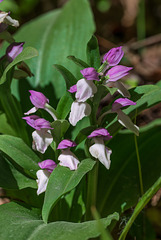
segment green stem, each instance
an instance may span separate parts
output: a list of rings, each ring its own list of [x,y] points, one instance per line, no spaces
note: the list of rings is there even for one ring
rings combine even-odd
[[[136,150],[137,160],[138,167],[139,175],[140,188],[141,196],[144,194],[143,185],[142,172],[141,167],[141,163],[139,153],[137,140],[137,136],[135,134],[134,136],[135,146]]]
[[[99,162],[97,161],[94,167],[88,174],[87,179],[88,183],[87,190],[87,194],[86,211],[86,220],[91,220],[92,218],[91,207],[96,206],[97,189],[98,172],[98,170]]]
[[[127,234],[132,225],[136,218],[142,210],[144,208],[154,195],[161,187],[161,176],[153,185],[142,197],[139,201],[135,208],[135,209],[131,217],[127,223],[124,229],[119,238],[119,240],[125,240]]]
[[[139,175],[140,189],[141,197],[144,193],[143,184],[142,172],[141,168],[141,164],[139,152],[137,138],[137,137],[134,133],[134,139],[136,152],[137,160]],[[136,111],[134,122],[136,125],[137,108]]]

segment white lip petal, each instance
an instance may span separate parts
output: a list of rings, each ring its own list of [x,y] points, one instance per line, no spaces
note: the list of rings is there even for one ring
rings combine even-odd
[[[71,170],[76,170],[77,168],[79,163],[80,163],[76,156],[68,149],[64,150],[61,151],[63,152],[59,155],[58,160],[60,161],[60,165],[66,167],[67,167]]]
[[[92,145],[89,149],[90,154],[97,159],[108,169],[110,168],[111,160],[110,161],[110,156],[112,152],[112,150],[108,149],[104,144],[104,142],[102,138],[94,138],[95,144]]]
[[[5,19],[8,15],[8,13],[4,12],[0,12],[0,23],[3,23]]]
[[[25,115],[29,115],[36,112],[38,109],[39,108],[34,107],[32,108],[27,112],[23,114]]]
[[[76,86],[77,84],[77,91],[75,95],[77,101],[80,102],[84,102],[88,99],[94,96],[94,95],[97,91],[97,88],[93,82],[94,81],[88,80],[87,80],[83,78],[84,79],[80,79],[77,83]]]
[[[130,93],[129,92],[126,88],[122,82],[118,81],[116,81],[115,84],[116,88],[118,88],[118,90],[117,90],[121,95],[125,97],[130,98]]]
[[[70,114],[69,119],[70,124],[74,126],[78,123],[77,122],[84,118],[85,116],[89,116],[91,112],[91,108],[89,104],[87,103],[80,102],[80,103],[76,101],[72,103],[71,110]]]
[[[38,195],[46,191],[47,186],[50,174],[47,170],[38,170],[36,174],[37,175],[37,179],[36,181],[38,185],[37,195]]]
[[[117,111],[118,117],[117,117],[120,124],[133,132],[138,136],[139,136],[139,127],[135,125],[127,115],[120,109],[118,110]]]
[[[50,144],[52,143],[53,139],[52,135],[51,134],[50,130],[42,129],[39,131],[37,130],[32,133],[33,141],[32,148],[35,150],[39,151],[40,153],[44,153]]]

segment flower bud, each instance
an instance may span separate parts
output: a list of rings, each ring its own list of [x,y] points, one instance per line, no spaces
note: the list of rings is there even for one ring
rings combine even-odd
[[[115,101],[114,102],[112,105],[112,111],[116,111],[121,108],[127,106],[132,105],[136,105],[136,103],[132,101],[127,98],[120,98]]]
[[[58,165],[52,160],[48,159],[43,161],[38,163],[38,164],[41,169],[45,169],[49,172],[51,173],[56,167]]]
[[[109,66],[116,66],[121,60],[124,54],[123,49],[122,51],[122,46],[115,48],[113,48],[106,53],[103,58],[103,62],[107,62]]]
[[[6,55],[9,62],[12,62],[23,50],[23,48],[24,42],[12,42],[14,43],[10,44],[6,51]]]
[[[106,81],[109,82],[111,81],[114,82],[118,80],[127,75],[132,68],[133,67],[128,67],[120,65],[116,66],[112,68],[109,70],[108,71],[106,75],[107,76],[110,78]]]
[[[49,101],[45,96],[45,95],[40,92],[38,92],[33,90],[29,90],[30,94],[31,94],[30,99],[33,105],[37,108],[43,108],[41,109],[45,108],[45,104],[48,103],[49,103]]]
[[[95,130],[88,136],[88,138],[103,137],[104,140],[108,140],[112,138],[113,137],[109,135],[111,134],[106,130],[108,129],[103,128],[99,128]]]
[[[100,80],[98,76],[99,76],[98,72],[92,67],[88,67],[90,68],[86,68],[80,71],[83,76],[86,80],[94,80],[99,81]]]
[[[74,147],[77,145],[74,141],[66,139],[65,139],[61,141],[58,146],[57,149],[64,149]]]

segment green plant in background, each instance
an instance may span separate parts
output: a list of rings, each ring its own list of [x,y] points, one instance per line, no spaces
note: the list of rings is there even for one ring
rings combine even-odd
[[[3,38],[9,42],[9,46],[5,45],[1,51],[0,106],[1,113],[0,118],[1,125],[0,146],[0,186],[6,190],[6,195],[12,199],[10,203],[0,206],[1,215],[0,228],[0,239],[32,239],[87,239],[97,237],[101,235],[102,239],[112,239],[110,232],[119,219],[119,215],[132,207],[136,205],[134,212],[119,238],[124,239],[136,217],[151,198],[161,186],[160,179],[160,148],[159,141],[161,133],[160,128],[160,122],[154,122],[147,126],[139,129],[130,119],[135,119],[137,114],[161,101],[161,89],[159,85],[150,85],[134,87],[129,92],[119,80],[132,69],[119,64],[124,53],[122,47],[114,48],[105,54],[101,64],[97,40],[93,35],[95,28],[92,15],[88,1],[84,0],[78,1],[71,0],[60,10],[50,12],[24,25],[14,36],[16,43],[7,30],[8,20],[13,27],[17,22],[6,13],[1,13],[1,23]],[[96,115],[100,102],[107,94],[113,96],[109,105],[102,108],[99,116]],[[26,126],[24,119],[35,130],[31,133],[30,127]],[[28,98],[29,89],[31,104]],[[128,129],[120,130],[123,126]],[[116,91],[121,95],[114,95]],[[134,134],[137,135],[134,142]],[[121,107],[126,107],[125,111]],[[108,227],[108,232],[104,231]]]

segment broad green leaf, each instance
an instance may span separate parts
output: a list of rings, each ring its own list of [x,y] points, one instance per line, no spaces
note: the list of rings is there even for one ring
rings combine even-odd
[[[99,229],[100,229],[101,235],[101,240],[113,240],[113,239],[110,233],[106,230],[105,229],[100,219],[100,216],[95,207],[94,207],[90,210],[92,210],[92,214],[95,220],[97,220],[97,224]]]
[[[0,135],[0,151],[1,151],[11,158],[12,160],[25,170],[27,171],[27,173],[34,177],[36,176],[36,171],[39,170],[38,164],[37,164],[40,160],[36,154],[24,143],[22,139],[15,137],[7,135]]]
[[[32,58],[36,56],[38,56],[38,52],[35,48],[31,47],[26,47],[11,63],[7,66],[0,80],[0,84],[3,84],[6,80],[6,75],[10,69],[18,63],[22,61],[24,61],[28,59]]]
[[[35,76],[33,78],[30,82],[33,87],[41,86],[42,87],[46,86],[51,81],[56,91],[56,97],[59,98],[65,93],[65,84],[63,79],[60,74],[57,70],[53,68],[53,64],[60,64],[73,73],[73,75],[77,77],[80,73],[79,67],[67,59],[67,56],[72,55],[76,57],[81,59],[86,62],[86,46],[88,42],[95,30],[93,19],[92,12],[90,8],[90,4],[88,0],[81,0],[77,1],[73,0],[70,0],[62,9],[50,12],[22,26],[15,36],[16,41],[25,41],[27,46],[32,46],[36,48],[39,53],[39,57],[31,60],[27,62]]]
[[[87,57],[87,61],[90,66],[95,68],[97,69],[99,68],[101,64],[100,60],[100,56],[98,44],[97,40],[95,36],[92,36],[92,37],[89,42],[88,42],[86,51]]]
[[[1,4],[1,11],[6,11],[4,12],[8,11],[11,11],[13,13],[17,12],[19,8],[18,7],[18,6],[14,0],[5,0],[7,1],[3,1]]]
[[[61,196],[70,191],[77,186],[85,174],[90,171],[93,167],[95,163],[96,162],[90,159],[84,159],[80,164],[77,170],[73,171],[69,170],[69,168],[58,166],[52,173],[49,179],[48,185],[46,190],[44,203],[42,211],[42,216],[44,221],[47,222],[48,220],[49,215],[54,206]]]
[[[58,70],[61,74],[63,77],[65,81],[67,90],[73,85],[76,84],[77,80],[74,76],[69,70],[62,66],[57,64],[54,64],[54,68]]]
[[[58,115],[59,119],[65,119],[70,111],[73,100],[73,99],[70,93],[68,92],[67,92],[63,95],[65,96],[62,96],[58,103],[56,111]]]
[[[37,188],[37,186],[36,181],[26,176],[15,168],[15,167],[6,157],[0,156],[0,187],[4,188],[5,189],[21,189],[30,187],[33,188]]]
[[[0,239],[7,240],[14,240],[12,239],[21,240],[35,240],[39,239],[44,240],[54,240],[52,239],[61,240],[86,240],[100,236],[100,231],[97,225],[97,221],[96,220],[80,223],[75,223],[62,221],[54,222],[46,224],[41,220],[40,211],[32,209],[27,206],[25,207],[16,203],[11,203],[5,204],[0,206]],[[112,220],[118,220],[119,218],[118,213],[114,213],[107,217],[100,220],[104,228],[110,225]]]
[[[112,149],[111,160],[111,168],[107,171],[101,164],[100,167],[98,191],[98,210],[102,215],[107,214],[113,211],[121,211],[121,205],[123,211],[135,205],[140,197],[140,186],[136,153],[134,139],[134,134],[126,132],[122,133],[119,133],[112,139],[108,145]],[[141,132],[140,136],[137,138],[140,158],[143,182],[143,188],[144,192],[148,190],[160,176],[161,163],[160,159],[161,153],[160,143],[161,135],[161,130],[160,126],[156,126],[156,127],[148,129],[144,132],[145,131]],[[103,185],[106,186],[106,189],[100,187]]]
[[[86,68],[90,67],[87,63],[78,58],[77,58],[74,56],[68,56],[67,58],[72,61],[76,64],[82,68]]]
[[[15,136],[16,134],[11,126],[9,125],[7,121],[6,116],[5,114],[1,112],[0,115],[0,133],[4,134],[11,135]]]
[[[142,197],[139,201],[135,208],[133,213],[131,217],[128,222],[127,222],[125,227],[122,232],[120,238],[119,236],[119,240],[125,240],[127,234],[134,221],[138,215],[143,209],[151,199],[154,195],[161,187],[161,177],[158,178],[158,179],[148,190]]]

